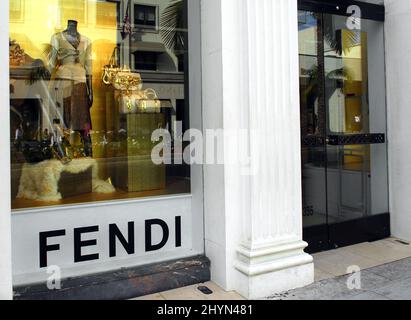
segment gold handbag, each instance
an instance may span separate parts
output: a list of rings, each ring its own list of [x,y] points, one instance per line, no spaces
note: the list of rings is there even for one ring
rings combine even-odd
[[[113,82],[117,74],[121,69],[119,65],[119,61],[118,56],[119,56],[120,48],[119,47],[115,47],[115,48],[109,62],[109,64],[104,66],[103,71],[102,78],[102,82],[107,85],[111,85]]]
[[[112,85],[119,93],[118,102],[120,114],[139,113],[161,113],[161,104],[154,89],[150,89],[142,90],[143,85],[141,76],[139,73],[133,72],[126,66],[120,67],[118,61],[119,47],[115,47],[111,58],[109,64],[104,67],[102,81],[107,85]]]
[[[125,92],[119,91],[118,99],[119,113],[122,114],[133,114],[138,113],[139,102],[142,97],[140,92],[133,92],[128,94]]]
[[[156,92],[152,89],[147,89],[143,91],[129,91],[128,93],[125,91],[119,91],[119,95],[118,100],[119,110],[120,114],[151,113],[161,113],[161,102],[158,98]]]
[[[114,77],[113,81],[112,83],[115,89],[128,93],[132,92],[133,91],[140,91],[142,88],[142,82],[141,75],[138,73],[133,73],[129,68],[125,67],[119,70]]]
[[[113,85],[115,89],[119,92],[119,111],[121,114],[134,113],[138,113],[138,105],[139,101],[142,97],[142,82],[140,73],[132,73],[129,68],[122,68],[122,70],[117,73],[113,81]]]
[[[139,101],[138,109],[139,113],[160,113],[161,111],[161,101],[159,100],[157,95],[154,89],[147,89],[142,92],[142,96],[140,100]]]

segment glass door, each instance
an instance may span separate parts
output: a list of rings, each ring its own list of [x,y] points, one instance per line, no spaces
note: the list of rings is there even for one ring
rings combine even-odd
[[[310,251],[319,251],[360,242],[375,240],[389,236],[388,189],[386,134],[385,84],[383,22],[360,18],[354,28],[348,24],[347,16],[307,11],[299,11],[300,85],[302,150],[302,167],[304,236],[308,242]]]
[[[324,86],[324,62],[323,55],[324,49],[322,19],[322,14],[306,11],[299,11],[299,44],[300,78],[300,96],[302,147],[302,152],[303,214],[304,234],[310,238],[310,244],[315,243],[319,250],[324,249],[328,246],[328,212],[326,199],[327,191],[327,154],[325,146],[326,128],[326,120]]]

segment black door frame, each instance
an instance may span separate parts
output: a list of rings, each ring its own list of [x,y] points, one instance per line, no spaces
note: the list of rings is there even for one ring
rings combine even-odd
[[[328,250],[336,248],[336,243],[341,247],[363,242],[380,240],[391,236],[390,225],[390,213],[385,213],[377,215],[365,217],[360,219],[334,224],[321,225],[304,228],[304,239],[309,244],[307,251],[311,253]],[[384,22],[385,20],[385,5],[372,4],[359,1],[345,0],[298,0],[298,10],[308,11],[326,14],[331,14],[345,16],[351,16],[347,12],[348,7],[352,5],[358,5],[361,9],[361,18]],[[328,234],[328,241],[324,241],[323,234]],[[330,234],[333,234],[334,243],[330,243]]]
[[[385,21],[385,6],[358,1],[350,0],[298,0],[298,9],[303,10],[321,13],[325,13],[346,16],[351,16],[347,12],[347,8],[352,5],[358,5],[362,10],[361,14],[363,19],[367,19],[379,21]]]

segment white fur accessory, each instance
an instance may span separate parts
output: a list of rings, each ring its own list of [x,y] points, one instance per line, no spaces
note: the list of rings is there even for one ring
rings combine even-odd
[[[98,178],[98,166],[97,161],[91,158],[82,158],[80,159],[75,159],[66,165],[63,165],[59,160],[49,160],[36,164],[24,164],[23,166],[17,198],[29,199],[39,201],[58,201],[62,199],[62,196],[58,189],[58,185],[62,172],[66,172],[74,174],[83,172],[92,167],[92,184],[93,192],[98,193],[111,193],[115,192],[115,188],[110,184]]]

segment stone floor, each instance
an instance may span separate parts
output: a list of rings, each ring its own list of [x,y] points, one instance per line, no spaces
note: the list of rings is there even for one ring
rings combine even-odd
[[[137,298],[134,300],[244,300],[244,298],[235,292],[227,292],[212,282],[208,282],[203,284],[190,286],[159,293],[158,294],[150,295],[143,297]],[[197,288],[201,286],[205,286],[211,290],[213,294],[204,294]]]
[[[364,243],[331,251],[314,254],[315,272],[316,282],[310,286],[280,294],[267,298],[275,300],[393,300],[411,299],[411,245],[398,239],[391,238],[370,243]],[[361,271],[357,276],[350,274],[349,269],[358,267]],[[356,286],[352,284],[355,278]]]
[[[315,275],[315,281],[314,285],[266,298],[274,300],[313,300],[330,299],[334,300],[347,299],[368,300],[411,299],[411,245],[398,239],[391,238],[371,243],[365,243],[320,253],[314,255]],[[211,281],[203,285],[211,289],[213,293],[207,296],[198,290],[199,285],[190,286],[139,298],[137,300],[240,300],[245,298],[234,292],[226,292]],[[353,279],[350,274],[350,268],[357,268],[361,270],[355,283],[358,287],[359,283],[362,288],[350,290],[347,282]]]
[[[411,300],[411,258],[407,258],[402,260],[379,266],[363,270],[359,275],[360,283],[360,287],[355,289],[349,289],[348,283],[352,283],[350,280],[351,275],[346,275],[328,279],[317,282],[310,286],[270,297],[267,299],[274,300]]]

